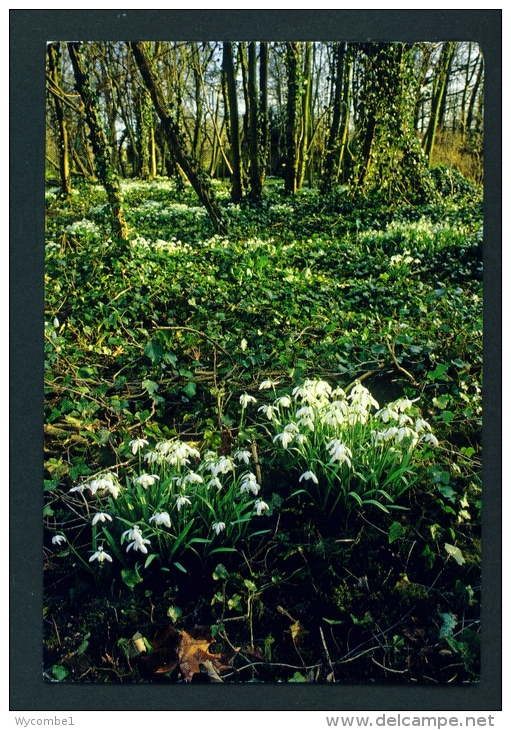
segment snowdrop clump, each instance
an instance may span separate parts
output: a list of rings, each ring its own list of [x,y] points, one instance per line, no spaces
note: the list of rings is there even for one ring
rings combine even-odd
[[[333,388],[327,381],[309,379],[294,388],[291,395],[282,395],[269,404],[264,404],[258,408],[268,421],[268,429],[275,449],[286,455],[286,464],[301,475],[298,481],[320,510],[330,516],[338,506],[371,504],[385,510],[409,488],[415,479],[415,457],[419,449],[425,446],[436,447],[438,442],[429,425],[420,415],[416,401],[404,397],[381,408],[368,389],[358,381],[346,392],[340,387]]]

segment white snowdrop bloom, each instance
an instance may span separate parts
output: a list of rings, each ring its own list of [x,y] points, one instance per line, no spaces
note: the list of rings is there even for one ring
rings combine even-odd
[[[288,431],[284,431],[281,433],[276,435],[273,439],[274,443],[280,440],[283,448],[287,449],[288,446],[292,441],[294,437],[294,434]]]
[[[203,478],[198,474],[193,472],[189,472],[184,478],[183,480],[183,484],[191,483],[203,483]]]
[[[177,498],[176,502],[176,506],[178,511],[185,505],[187,504],[191,504],[191,502],[189,498],[185,495],[181,495]]]
[[[55,535],[52,539],[52,544],[60,546],[63,543],[67,542],[66,536],[58,534],[60,535]]]
[[[235,458],[240,462],[244,461],[243,462],[248,465],[250,460],[251,453],[249,451],[245,450],[240,450],[234,453],[234,458]]]
[[[393,409],[391,405],[390,405],[376,412],[375,415],[376,418],[380,418],[383,422],[388,423],[391,418],[394,420],[398,420],[399,414],[397,410]]]
[[[280,383],[280,381],[276,380],[267,379],[267,380],[262,381],[259,386],[259,390],[265,390],[274,387]]]
[[[275,407],[274,406],[265,404],[257,409],[260,411],[271,421],[273,417],[273,415],[275,411]]]
[[[240,487],[240,492],[242,493],[247,491],[251,491],[255,495],[257,495],[260,489],[260,485],[257,483],[257,479],[255,475],[251,472],[247,472],[243,477],[242,483]]]
[[[344,420],[344,416],[340,410],[336,408],[332,408],[325,413],[321,418],[321,422],[327,425],[334,426],[341,425]]]
[[[312,419],[310,418],[301,418],[298,422],[298,426],[301,427],[306,426],[310,431],[314,431],[315,429],[314,423]]]
[[[330,464],[338,460],[341,464],[346,462],[351,469],[351,463],[352,453],[350,449],[346,446],[338,439],[334,439],[327,444],[327,448],[331,457]]]
[[[301,445],[307,442],[307,438],[305,434],[298,433],[294,438],[295,442]]]
[[[94,516],[92,520],[92,525],[96,525],[99,522],[112,521],[112,517],[109,514],[105,513],[99,512],[94,515]]]
[[[407,414],[403,413],[399,416],[398,426],[403,426],[406,424],[413,424],[412,420]]]
[[[234,463],[230,458],[225,456],[221,456],[217,462],[212,464],[208,467],[212,473],[215,478],[219,474],[226,474],[234,470]]]
[[[256,398],[253,397],[246,393],[245,393],[240,396],[240,403],[244,409],[245,408],[247,407],[249,403],[255,403],[257,402]]]
[[[296,412],[296,416],[297,418],[301,418],[305,417],[310,419],[314,417],[314,411],[312,407],[310,406],[303,406]]]
[[[136,478],[134,482],[141,485],[145,489],[150,486],[154,485],[155,481],[161,478],[157,475],[151,475],[143,474]]]
[[[129,442],[129,445],[132,451],[133,455],[137,455],[136,454],[143,446],[147,446],[149,442],[145,439],[139,438],[140,439],[135,439]]]
[[[143,458],[148,464],[156,463],[157,462],[161,459],[161,454],[157,452],[159,451],[153,450],[155,451],[150,451],[145,454]]]
[[[275,406],[279,407],[280,406],[285,407],[283,408],[288,408],[290,407],[292,402],[290,397],[286,395],[282,396],[275,400]]]
[[[398,429],[396,440],[397,442],[401,442],[404,438],[409,438],[416,442],[417,438],[417,435],[415,431],[409,427],[405,425]]]
[[[306,471],[300,476],[299,481],[306,480],[310,480],[314,482],[316,484],[318,484],[318,480],[315,474],[311,471]]]
[[[147,549],[144,545],[150,544],[150,540],[143,538],[142,534],[138,525],[134,525],[132,529],[125,531],[122,535],[122,537],[126,536],[128,540],[133,540],[129,544],[126,551],[127,553],[131,548],[135,551],[139,551],[143,553],[148,553]]]
[[[69,490],[70,494],[72,492],[76,492],[81,494],[83,493],[85,489],[90,489],[90,485],[88,484],[83,484],[74,487]]]
[[[372,397],[368,389],[367,389],[358,381],[353,388],[347,398],[352,401],[352,404],[360,404],[366,410],[370,405],[378,409],[379,405],[377,401]]]
[[[212,528],[218,536],[223,530],[225,530],[226,526],[224,522],[217,522],[213,523]]]
[[[417,418],[415,424],[415,430],[419,433],[423,431],[431,431],[431,427],[429,423],[421,418]]]
[[[437,438],[431,433],[428,433],[422,437],[422,441],[426,443],[431,443],[433,446],[438,447],[439,443]]]
[[[216,487],[219,491],[223,488],[223,486],[218,478],[219,477],[214,477],[207,483],[206,487],[208,490],[212,487]]]
[[[117,499],[119,494],[120,488],[119,486],[112,484],[111,484],[104,490],[111,494],[114,499]]]
[[[97,551],[89,558],[89,562],[96,560],[101,563],[106,560],[112,563],[112,558],[109,554],[105,552],[102,546],[99,546]]]
[[[260,499],[255,502],[254,506],[256,510],[258,516],[262,516],[263,512],[269,510],[269,505],[262,500]]]
[[[411,400],[405,397],[399,399],[392,404],[391,404],[394,408],[400,412],[403,412],[411,408],[415,402],[419,401],[419,397],[415,398],[416,399]]]
[[[163,525],[169,528],[171,527],[171,520],[169,515],[167,511],[159,513],[155,513],[152,517],[149,518],[149,522],[154,522],[155,525]]]

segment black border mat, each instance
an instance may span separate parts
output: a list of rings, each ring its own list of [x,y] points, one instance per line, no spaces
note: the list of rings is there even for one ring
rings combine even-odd
[[[11,460],[10,567],[10,709],[17,711],[142,710],[231,710],[420,711],[495,711],[501,709],[501,373],[501,10],[133,10],[10,10],[10,232],[10,399]],[[483,439],[484,450],[483,569],[482,598],[482,679],[469,686],[315,685],[149,685],[47,684],[42,680],[42,572],[41,568],[43,447],[43,322],[45,115],[45,45],[49,40],[229,40],[472,41],[480,43],[485,59],[485,227],[484,250],[484,344],[485,378]]]

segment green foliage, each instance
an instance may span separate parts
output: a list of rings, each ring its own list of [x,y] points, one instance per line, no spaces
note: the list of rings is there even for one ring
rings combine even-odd
[[[46,408],[45,513],[49,570],[75,577],[78,596],[81,582],[146,607],[145,587],[162,592],[178,587],[183,626],[197,612],[220,644],[228,634],[233,645],[258,650],[267,662],[283,661],[291,668],[270,675],[287,681],[323,656],[316,626],[323,625],[336,676],[352,680],[381,679],[376,661],[414,678],[423,676],[418,654],[432,651],[430,637],[436,634],[442,650],[457,654],[464,679],[477,677],[481,498],[482,280],[481,191],[455,178],[456,194],[419,205],[383,205],[376,194],[353,201],[345,188],[322,197],[312,188],[285,199],[280,182],[270,180],[260,203],[229,204],[229,187],[214,183],[232,234],[227,238],[216,235],[190,189],[165,180],[123,183],[124,209],[133,238],[123,248],[114,243],[105,193],[99,186],[85,186],[66,203],[48,194],[46,268],[45,377]],[[366,642],[375,649],[347,664],[348,648]],[[441,614],[456,615],[458,623],[440,642]],[[311,632],[299,647],[289,629],[298,621]],[[173,464],[167,459],[183,444],[192,451]],[[310,403],[306,394],[314,383],[325,390]],[[162,600],[163,620],[176,598]],[[51,543],[57,527],[68,543]],[[453,676],[437,666],[440,682]],[[284,447],[283,433],[294,437]]]

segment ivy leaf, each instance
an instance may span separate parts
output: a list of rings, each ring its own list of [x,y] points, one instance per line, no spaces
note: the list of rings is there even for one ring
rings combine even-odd
[[[184,393],[190,397],[191,397],[195,396],[196,392],[196,385],[193,381],[189,381],[182,389]]]
[[[448,543],[444,544],[445,549],[449,556],[454,558],[458,565],[462,565],[466,562],[459,548],[456,547]]]
[[[154,364],[158,364],[162,358],[164,353],[163,349],[160,343],[156,340],[152,340],[144,347],[144,351],[145,355],[151,359]]]
[[[396,540],[404,536],[405,531],[401,523],[397,522],[393,522],[390,527],[389,532],[388,540],[389,544],[393,543]]]

